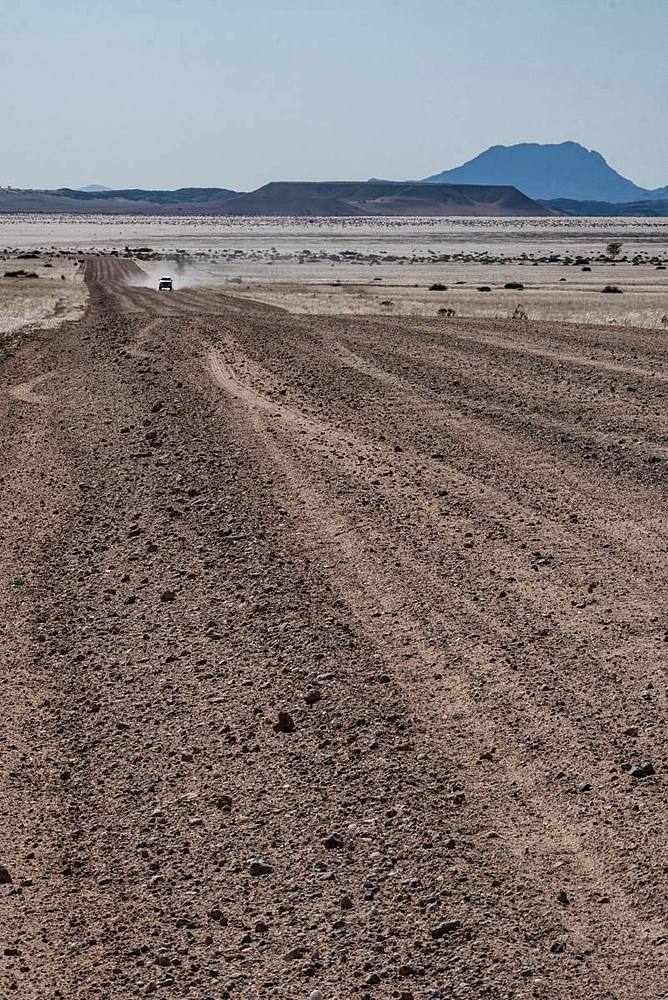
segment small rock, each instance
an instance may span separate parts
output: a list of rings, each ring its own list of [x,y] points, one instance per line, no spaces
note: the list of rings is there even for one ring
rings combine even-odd
[[[648,777],[655,774],[655,770],[653,765],[650,761],[637,765],[630,772],[631,777],[638,779]]]
[[[570,904],[569,896],[565,890],[561,889],[557,895],[557,899],[560,904],[565,906]]]
[[[321,693],[318,689],[314,689],[306,693],[304,697],[305,702],[310,705],[313,705],[321,700]]]
[[[430,934],[433,939],[439,939],[446,935],[455,931],[460,927],[460,921],[456,920],[448,920],[443,922],[431,929]]]
[[[260,933],[263,934],[268,932],[269,928],[265,922],[261,920],[257,920],[254,925],[254,929],[256,933]]]
[[[176,596],[175,591],[169,590],[165,590],[160,597],[160,601],[164,603],[169,603],[174,601]]]
[[[291,961],[300,959],[305,956],[306,952],[305,947],[297,946],[285,954],[285,959]]]
[[[334,833],[329,835],[323,839],[323,846],[328,849],[338,849],[344,847],[344,842],[342,838],[338,835]]]
[[[0,884],[12,884],[13,880],[9,871],[5,866],[0,864]]]
[[[295,728],[295,723],[290,713],[283,711],[279,711],[278,716],[278,720],[273,727],[275,732],[290,733],[294,732]]]
[[[251,876],[256,877],[272,873],[273,869],[272,865],[262,859],[253,859],[249,864],[249,872]]]
[[[398,967],[397,971],[399,976],[406,977],[414,976],[418,974],[418,970],[413,966],[407,963],[404,963]]]
[[[633,737],[637,737],[639,733],[639,730],[637,726],[628,726],[624,731],[625,736]]]
[[[366,977],[364,981],[364,985],[368,987],[378,985],[381,981],[381,977],[377,973],[373,972]]]
[[[458,805],[465,803],[466,799],[466,794],[462,791],[458,791],[448,795],[447,797],[453,804]]]
[[[309,995],[309,1000],[324,1000],[324,996],[321,990],[315,988]]]

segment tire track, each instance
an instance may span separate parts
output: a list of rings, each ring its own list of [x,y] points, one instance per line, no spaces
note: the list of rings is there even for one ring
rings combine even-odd
[[[559,914],[581,949],[593,949],[597,957],[591,961],[601,982],[619,997],[634,997],[638,969],[629,969],[627,960],[618,958],[631,935],[640,954],[665,935],[665,923],[640,917],[628,904],[623,890],[611,879],[572,828],[560,821],[561,802],[546,797],[545,788],[535,789],[535,776],[508,747],[508,729],[502,733],[480,718],[476,701],[465,694],[481,666],[473,660],[463,673],[453,666],[451,652],[440,653],[422,631],[430,615],[429,605],[395,570],[391,577],[369,556],[369,535],[352,524],[317,487],[311,474],[304,471],[289,442],[281,444],[278,437],[269,433],[281,407],[242,382],[232,370],[210,352],[208,365],[218,385],[241,402],[256,433],[266,440],[271,460],[290,483],[294,515],[308,519],[309,543],[315,552],[330,544],[337,554],[330,568],[332,584],[378,648],[387,667],[401,676],[406,674],[406,647],[411,648],[410,696],[418,698],[421,714],[428,719],[434,741],[447,729],[446,753],[459,743],[456,759],[466,790],[471,790],[479,816],[489,811],[495,816],[494,833],[501,845],[494,860],[512,867],[514,856],[521,852],[526,872],[531,874],[537,892],[550,883],[557,862],[563,884],[577,886],[578,897],[587,900],[605,897],[610,901],[603,924],[600,928],[600,905],[588,910],[586,904]],[[475,746],[481,750],[504,745],[504,765],[493,769],[492,784],[481,783],[479,767],[470,772],[466,762]],[[305,431],[322,432],[323,427],[300,417],[289,406],[280,423],[281,437]],[[428,684],[435,671],[449,677],[448,690],[430,704]],[[396,565],[408,570],[408,581],[425,577],[404,551]],[[446,591],[440,593],[432,579],[432,598],[438,607],[452,602]],[[519,814],[512,789],[523,789],[523,807]],[[373,549],[387,548],[391,539],[379,536]],[[662,976],[661,962],[652,974],[658,986]],[[465,651],[454,659],[471,661]]]

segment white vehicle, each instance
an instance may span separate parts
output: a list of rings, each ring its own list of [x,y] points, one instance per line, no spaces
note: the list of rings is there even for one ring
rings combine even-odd
[[[159,283],[158,290],[173,290],[173,285],[172,278],[168,276],[164,276],[160,278]]]

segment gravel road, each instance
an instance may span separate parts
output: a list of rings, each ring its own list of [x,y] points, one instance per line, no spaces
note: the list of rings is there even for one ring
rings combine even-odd
[[[83,320],[36,334],[0,367],[0,608],[2,769],[0,783],[0,996],[27,998],[222,998],[460,1000],[645,1000],[668,996],[668,735],[666,709],[667,608],[668,358],[660,332],[519,322],[298,316],[203,289],[161,294],[134,286],[135,264],[95,257],[86,266],[91,303]]]

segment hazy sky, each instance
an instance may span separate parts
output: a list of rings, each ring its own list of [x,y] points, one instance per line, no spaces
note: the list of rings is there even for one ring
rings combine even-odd
[[[417,178],[456,165],[492,144],[573,139],[602,152],[615,168],[644,186],[668,185],[668,0],[191,0],[0,0],[0,185],[47,187],[100,183],[115,187],[225,186],[249,190],[271,179]]]

